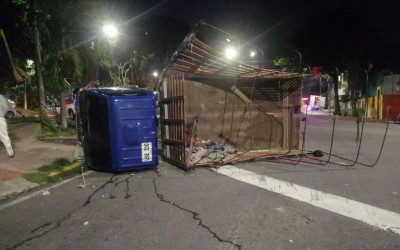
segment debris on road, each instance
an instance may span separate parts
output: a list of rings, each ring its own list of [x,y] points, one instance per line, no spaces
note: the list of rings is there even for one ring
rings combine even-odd
[[[285,209],[281,207],[278,207],[274,209],[279,212],[285,213]]]
[[[324,155],[322,151],[320,150],[316,150],[312,152],[313,156],[318,157],[323,157]]]
[[[42,192],[42,195],[45,196],[52,194],[47,190],[46,190]]]
[[[85,226],[89,224],[89,222],[87,221],[82,224],[85,225]]]
[[[215,167],[222,164],[233,164],[239,162],[249,161],[259,159],[275,158],[291,156],[297,156],[302,153],[298,150],[291,150],[290,152],[287,150],[268,150],[246,151],[236,151],[235,147],[228,143],[222,142],[217,142],[207,139],[203,140],[198,138],[196,138],[193,142],[190,147],[186,147],[186,155],[190,157],[186,161],[188,167],[205,166],[211,167]],[[304,154],[310,152],[303,152]],[[190,152],[190,148],[193,150]]]

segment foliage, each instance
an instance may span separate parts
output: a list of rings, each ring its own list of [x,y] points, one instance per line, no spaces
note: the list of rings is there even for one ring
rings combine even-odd
[[[83,73],[83,62],[80,57],[79,52],[75,49],[70,49],[71,45],[71,39],[69,35],[63,34],[54,39],[52,44],[50,44],[48,51],[46,54],[43,65],[44,69],[44,79],[46,84],[46,88],[53,93],[58,94],[63,91],[70,89],[72,87],[67,83],[69,82],[77,84],[82,79]],[[68,82],[66,80],[68,78]]]
[[[43,58],[43,69],[46,95],[58,95],[60,91],[68,89],[69,85],[64,82],[66,77],[73,87],[84,87],[88,82],[100,80],[101,84],[110,85],[136,84],[143,87],[154,85],[155,81],[151,74],[154,70],[161,71],[165,60],[172,54],[189,30],[188,26],[180,20],[168,17],[154,16],[142,18],[131,22],[126,22],[127,15],[133,17],[131,13],[123,8],[114,10],[111,17],[107,2],[95,0],[86,1],[80,0],[63,1],[59,0],[36,0],[38,9],[34,10],[38,20]],[[25,63],[27,58],[33,58],[33,47],[32,26],[32,12],[29,0],[11,0],[7,7],[14,14],[10,19],[13,26],[8,28],[13,35],[10,40],[15,45],[12,49],[15,53],[17,60]],[[122,35],[114,41],[108,41],[99,32],[106,19],[118,24]],[[20,94],[20,86],[12,90],[15,94]],[[30,95],[28,99],[38,99]],[[122,4],[131,5],[131,3],[119,3]],[[35,76],[33,75],[32,84]]]
[[[70,177],[71,175],[75,175],[80,173],[81,171],[81,166],[78,165],[77,167],[71,169],[71,170],[66,171],[65,172],[63,168],[72,164],[68,159],[64,158],[57,158],[57,159],[50,163],[51,164],[46,164],[38,168],[38,172],[34,173],[29,173],[23,174],[23,177],[29,181],[32,182],[36,183],[41,184],[53,183],[60,180],[64,178]],[[61,173],[55,176],[50,176],[50,173],[54,171],[58,171]],[[84,166],[84,171],[86,171],[86,166]]]
[[[75,136],[76,135],[76,131],[75,128],[69,128],[66,130],[59,130],[53,131],[48,129],[44,129],[40,135],[38,136],[38,140],[44,140],[47,138],[65,137]]]
[[[73,162],[71,162],[66,158],[57,158],[57,159],[52,162],[52,163],[45,165],[42,166],[38,168],[38,171],[43,172],[49,172],[53,171],[62,170],[62,168],[71,164]]]
[[[284,55],[285,56],[280,56],[275,59],[274,60],[274,64],[275,66],[279,66],[282,69],[280,70],[292,72],[293,71],[298,71],[299,67],[299,59],[294,56],[290,56]]]

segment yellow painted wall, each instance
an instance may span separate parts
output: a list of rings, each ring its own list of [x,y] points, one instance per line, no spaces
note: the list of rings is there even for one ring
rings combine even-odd
[[[378,119],[382,119],[383,106],[382,104],[383,100],[383,96],[381,90],[381,86],[378,86],[376,91],[377,95],[375,96],[359,99],[358,98],[357,104],[358,104],[357,108],[361,108],[365,107],[366,108],[365,113],[365,118],[373,118],[374,115],[372,111],[374,107],[375,111],[375,118]],[[379,103],[380,103],[378,108],[378,99],[379,97]],[[380,92],[380,95],[378,96],[378,92]],[[379,113],[378,111],[379,108]]]

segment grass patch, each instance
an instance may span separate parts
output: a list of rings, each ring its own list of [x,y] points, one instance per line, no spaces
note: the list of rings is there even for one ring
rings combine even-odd
[[[82,165],[78,167],[72,169],[68,171],[63,171],[63,168],[72,164],[68,159],[64,158],[59,158],[55,160],[52,163],[44,165],[38,168],[39,172],[23,174],[23,177],[29,181],[32,182],[40,184],[53,183],[61,180],[81,173],[81,171]],[[61,173],[55,176],[49,176],[49,174],[54,171],[60,171]],[[87,166],[83,166],[83,171],[87,170]]]
[[[45,172],[49,173],[53,171],[62,171],[63,167],[73,164],[68,159],[64,158],[57,158],[57,159],[52,162],[52,163],[44,165],[38,168],[38,171],[41,172]]]
[[[39,172],[37,173],[29,173],[23,174],[23,177],[27,180],[31,182],[39,184],[52,183],[54,182],[53,178],[47,175],[47,173]]]
[[[76,132],[75,128],[72,128],[70,127],[65,130],[61,130],[59,129],[55,131],[45,128],[43,128],[41,133],[38,137],[37,136],[38,140],[43,140],[47,138],[66,137],[76,136]]]

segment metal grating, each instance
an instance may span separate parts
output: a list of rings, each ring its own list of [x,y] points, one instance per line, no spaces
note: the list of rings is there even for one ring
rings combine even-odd
[[[166,70],[165,75],[169,76],[178,73],[188,73],[206,76],[214,78],[217,77],[225,77],[230,78],[235,77],[248,78],[252,78],[256,77],[266,79],[288,79],[301,77],[298,73],[288,72],[284,72],[274,68],[265,66],[261,68],[237,61],[227,59],[224,54],[199,40],[193,36],[190,36],[191,40],[186,42],[180,51],[180,53],[176,53]]]
[[[184,74],[177,74],[177,75],[165,77],[161,91],[160,107],[162,136],[162,148],[164,160],[168,161],[174,164],[182,167],[186,167],[185,160],[185,147],[186,143],[185,134],[184,105]]]

